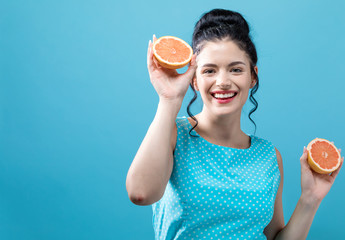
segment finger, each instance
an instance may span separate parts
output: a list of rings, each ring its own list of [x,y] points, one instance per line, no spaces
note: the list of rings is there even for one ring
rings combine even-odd
[[[342,166],[344,161],[344,157],[343,156],[341,163],[339,167],[336,171],[332,172],[330,176],[333,178],[334,181],[339,172]]]
[[[154,57],[152,57],[155,69],[156,68],[157,69],[161,69],[162,67],[158,62],[156,58]],[[152,52],[152,49],[151,50]]]
[[[150,39],[150,59],[152,66],[152,70],[151,68],[152,72],[154,70],[161,69],[162,67],[158,62],[156,58],[154,57],[153,50],[153,44]]]
[[[149,42],[147,54],[147,66],[150,72],[152,72],[153,71],[155,67],[153,61],[152,45],[152,44],[150,39]]]
[[[339,147],[338,151],[339,149],[339,153],[341,153],[341,149]]]
[[[154,67],[150,70],[154,70],[158,68],[161,68],[161,66],[160,66],[155,58],[154,56],[153,58],[153,44],[156,40],[155,34],[153,34],[152,41],[150,39],[149,43],[150,47],[149,46],[150,52],[150,61],[152,67]]]
[[[301,166],[304,168],[309,168],[309,166],[307,162],[307,156],[308,158],[307,154],[307,150],[306,147],[304,147],[302,156],[300,158]]]
[[[193,55],[190,62],[190,66],[196,66],[196,59],[197,55],[195,54],[193,54]]]
[[[188,78],[192,79],[193,78],[197,67],[196,60],[196,54],[194,54],[192,58],[188,68],[186,72],[181,75],[183,75]]]
[[[304,146],[303,152],[300,158],[301,161],[303,161],[307,160],[307,152]]]
[[[172,76],[178,76],[179,74],[176,69],[170,69],[162,67],[162,69],[167,75]]]

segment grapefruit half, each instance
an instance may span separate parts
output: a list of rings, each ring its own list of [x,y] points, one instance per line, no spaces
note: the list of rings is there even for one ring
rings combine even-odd
[[[338,168],[339,168],[341,161],[341,156],[339,151],[335,146],[334,144],[329,141],[325,139],[320,138],[316,138],[310,142],[307,147],[308,158],[308,162],[311,168],[316,172],[322,174],[328,174],[334,171]]]
[[[193,55],[193,51],[190,45],[183,40],[179,38],[172,36],[163,36],[156,40],[153,44],[153,54],[156,59],[161,66],[170,69],[176,69],[181,68],[185,66],[190,62]]]

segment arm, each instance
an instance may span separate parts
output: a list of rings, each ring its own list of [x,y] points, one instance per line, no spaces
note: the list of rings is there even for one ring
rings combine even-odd
[[[285,239],[293,239],[297,240],[302,239],[306,239],[313,220],[317,210],[321,202],[320,200],[313,199],[309,196],[305,196],[301,195],[296,207],[288,223],[278,234],[275,238],[276,240]]]
[[[283,229],[285,224],[283,210],[282,202],[283,182],[284,181],[283,166],[282,157],[279,151],[275,147],[277,157],[278,167],[279,165],[280,175],[281,177],[280,182],[275,201],[274,209],[274,213],[271,221],[266,227],[264,230],[264,234],[265,234],[268,240],[272,240],[277,234],[281,229]]]
[[[167,184],[171,175],[173,167],[173,152],[176,144],[177,130],[175,120],[182,104],[182,102],[196,69],[195,56],[193,57],[188,69],[184,74],[178,74],[176,70],[166,69],[160,66],[153,57],[152,44],[150,40],[147,55],[147,64],[151,82],[159,96],[160,101],[158,107],[154,120],[150,126],[144,139],[128,171],[126,181],[126,187],[130,200],[137,205],[149,205],[159,200],[163,195]],[[157,40],[154,35],[153,40]]]
[[[289,240],[292,239],[297,240],[302,239],[306,239],[313,220],[317,210],[322,200],[326,195],[330,189],[341,167],[330,175],[323,175],[313,172],[309,166],[307,162],[307,153],[305,149],[300,159],[301,165],[301,180],[302,192],[301,196],[293,213],[289,221],[286,226],[279,231],[277,231],[278,228],[270,230],[269,225],[276,225],[271,222],[267,227],[269,227],[268,232],[270,232],[270,239],[282,240],[285,239]],[[277,215],[282,215],[282,208],[279,208],[278,212],[281,213]],[[271,236],[275,236],[274,238]]]
[[[164,193],[164,191],[171,174],[173,166],[173,150],[175,146],[177,134],[175,120],[180,108],[180,103],[176,103],[160,102],[157,111],[156,115],[133,161],[127,174],[126,185],[130,200],[134,203],[140,205],[149,205],[159,200]]]

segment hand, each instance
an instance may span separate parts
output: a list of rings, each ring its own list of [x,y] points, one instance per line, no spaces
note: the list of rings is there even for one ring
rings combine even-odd
[[[324,197],[326,196],[334,182],[342,166],[344,160],[344,156],[341,160],[341,163],[338,169],[330,174],[320,174],[312,170],[307,161],[307,151],[304,146],[304,151],[300,159],[301,165],[301,179],[302,195],[317,201],[321,202]],[[341,151],[341,149],[338,150]]]
[[[151,81],[160,98],[160,99],[175,100],[180,100],[182,101],[188,89],[189,84],[191,83],[196,70],[196,60],[195,62],[196,55],[193,55],[192,59],[187,71],[183,74],[179,74],[175,69],[168,69],[161,66],[159,64],[154,57],[152,48],[153,44],[150,39],[148,48],[147,57],[147,65]],[[153,36],[153,42],[157,40],[154,34]]]

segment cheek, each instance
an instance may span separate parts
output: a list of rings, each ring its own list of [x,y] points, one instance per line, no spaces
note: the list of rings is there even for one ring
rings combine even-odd
[[[252,82],[252,80],[250,76],[248,75],[244,76],[242,77],[244,78],[239,79],[238,83],[241,88],[245,90],[249,90],[251,86]]]
[[[209,93],[212,87],[212,83],[209,83],[211,82],[203,79],[201,79],[199,77],[198,83],[197,81],[197,85],[199,92],[199,93],[202,98],[202,99],[206,100],[207,99],[211,99],[212,97]]]
[[[198,76],[197,77],[198,80],[196,82],[200,92],[208,91],[210,87],[210,81],[209,81],[206,79],[202,77]]]
[[[250,85],[248,84],[242,87],[241,96],[242,94],[241,99],[242,99],[241,101],[245,103],[247,101],[251,88],[250,90]]]

